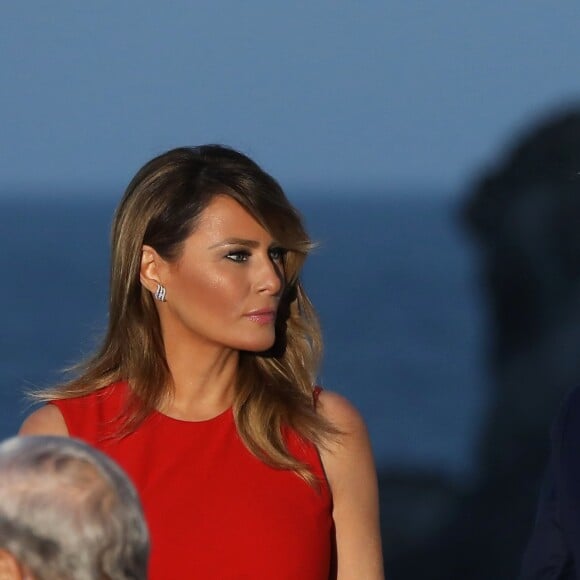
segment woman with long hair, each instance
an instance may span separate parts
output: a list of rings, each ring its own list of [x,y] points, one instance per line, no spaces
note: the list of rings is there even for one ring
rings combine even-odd
[[[374,580],[383,578],[376,474],[366,427],[358,412],[343,397],[315,386],[322,340],[315,312],[300,282],[299,272],[312,245],[299,216],[276,181],[245,155],[218,145],[173,149],[147,163],[131,181],[117,210],[113,226],[108,330],[100,350],[80,367],[74,380],[35,395],[46,404],[26,418],[21,434],[56,434],[81,438],[113,457],[128,473],[140,493],[152,539],[150,579],[220,578],[325,580],[329,578]]]

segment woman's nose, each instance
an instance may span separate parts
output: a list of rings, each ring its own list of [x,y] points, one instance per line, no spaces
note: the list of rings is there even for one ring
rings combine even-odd
[[[259,281],[259,290],[262,292],[267,292],[275,296],[279,294],[284,287],[285,277],[282,264],[274,261],[269,257],[264,258],[263,265],[261,269]]]

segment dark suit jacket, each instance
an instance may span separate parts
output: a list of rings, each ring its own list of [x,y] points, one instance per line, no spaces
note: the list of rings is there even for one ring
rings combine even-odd
[[[524,557],[520,580],[580,580],[580,389],[576,389],[566,400],[553,427],[551,456],[540,498],[538,512],[534,529]]]

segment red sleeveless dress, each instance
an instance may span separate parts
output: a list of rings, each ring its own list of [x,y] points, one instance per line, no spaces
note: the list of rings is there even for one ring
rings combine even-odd
[[[325,580],[329,579],[333,528],[330,492],[316,448],[290,431],[287,437],[288,448],[295,457],[309,465],[321,484],[317,490],[291,472],[273,469],[261,462],[246,449],[237,432],[231,409],[210,420],[198,422],[180,421],[155,412],[132,434],[122,439],[107,438],[127,399],[128,385],[121,382],[86,396],[53,402],[63,414],[70,435],[84,440],[114,458],[131,478],[140,494],[151,536],[150,580],[198,579],[297,580]]]

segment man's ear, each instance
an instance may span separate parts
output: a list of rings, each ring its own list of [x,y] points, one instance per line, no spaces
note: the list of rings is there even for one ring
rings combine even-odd
[[[4,549],[0,548],[0,580],[24,580],[32,577],[27,574],[25,575],[18,561],[11,553]]]
[[[142,285],[151,292],[155,292],[158,284],[163,284],[163,273],[166,264],[153,247],[147,245],[143,245],[142,249],[140,273],[140,280]]]

